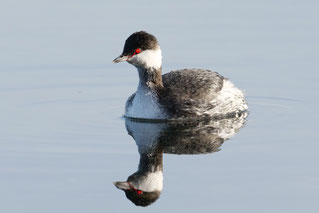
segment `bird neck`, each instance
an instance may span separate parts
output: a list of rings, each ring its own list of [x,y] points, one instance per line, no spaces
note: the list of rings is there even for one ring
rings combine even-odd
[[[139,76],[139,87],[154,89],[154,88],[163,87],[162,78],[162,72],[161,67],[157,68],[149,67],[137,67],[138,72]]]
[[[148,172],[152,173],[160,171],[164,170],[163,169],[163,150],[158,147],[155,148],[157,149],[146,152],[141,152],[140,155],[140,160],[138,168],[138,170],[140,173],[144,173]]]

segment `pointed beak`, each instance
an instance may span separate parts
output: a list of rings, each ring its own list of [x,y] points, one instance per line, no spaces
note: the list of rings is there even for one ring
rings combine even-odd
[[[113,63],[117,63],[125,61],[127,61],[128,57],[128,56],[121,55],[119,56],[112,61]]]
[[[119,189],[123,190],[127,190],[131,188],[129,183],[128,182],[124,182],[118,181],[117,182],[113,182],[114,185]]]

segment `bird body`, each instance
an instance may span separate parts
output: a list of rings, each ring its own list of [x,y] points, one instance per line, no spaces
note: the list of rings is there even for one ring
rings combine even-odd
[[[204,69],[185,69],[173,71],[162,75],[162,59],[161,50],[155,37],[143,31],[132,34],[126,41],[123,53],[113,61],[115,63],[125,61],[133,65],[137,68],[139,76],[139,84],[136,92],[127,99],[125,110],[125,116],[130,118],[151,119],[175,119],[194,118],[212,116],[222,116],[245,111],[248,107],[245,101],[243,92],[237,88],[227,79],[216,72]]]

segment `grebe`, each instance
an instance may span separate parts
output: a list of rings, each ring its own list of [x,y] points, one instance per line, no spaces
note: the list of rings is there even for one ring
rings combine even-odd
[[[247,110],[248,108],[242,91],[234,86],[233,83],[216,72],[204,69],[183,69],[169,72],[169,73],[162,75],[162,56],[160,47],[156,38],[152,35],[144,31],[134,33],[127,38],[122,54],[113,60],[113,63],[126,61],[137,68],[139,76],[139,84],[136,92],[127,99],[125,110],[125,116],[130,118],[145,119],[175,119],[208,117],[236,115]]]

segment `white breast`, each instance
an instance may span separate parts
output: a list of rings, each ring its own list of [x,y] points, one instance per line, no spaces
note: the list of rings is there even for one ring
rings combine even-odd
[[[125,116],[128,117],[135,118],[156,119],[165,119],[166,117],[165,115],[160,108],[156,95],[153,93],[148,89],[146,89],[141,86],[139,86],[134,98],[132,102],[132,104],[128,105],[125,111]]]

